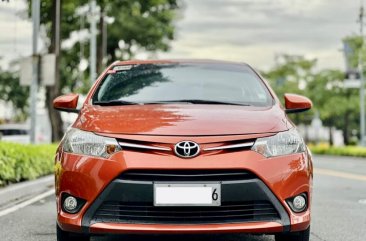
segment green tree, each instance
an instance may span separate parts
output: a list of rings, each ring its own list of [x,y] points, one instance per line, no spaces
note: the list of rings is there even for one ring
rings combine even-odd
[[[314,77],[314,70],[316,66],[316,60],[314,59],[309,60],[301,56],[286,55],[282,55],[277,57],[277,64],[269,71],[262,74],[268,79],[272,87],[284,105],[284,99],[283,97],[285,93],[291,93],[303,95],[308,96],[307,87],[309,83],[313,81]],[[308,112],[306,112],[290,116],[296,124],[302,123],[309,124],[311,121],[313,114],[312,110]]]
[[[133,58],[137,51],[153,52],[158,50],[165,51],[169,50],[169,42],[174,39],[174,20],[177,18],[178,0],[118,0],[114,1],[102,0],[96,0],[101,9],[101,13],[99,21],[99,45],[97,53],[97,68],[99,72],[105,67],[104,64],[117,60],[121,60]],[[114,20],[112,24],[107,25],[105,20],[107,15]],[[107,48],[104,51],[103,47]],[[107,39],[106,43],[103,41]]]
[[[350,138],[354,129],[358,129],[359,109],[359,103],[358,90],[344,88],[344,73],[339,70],[326,70],[316,71],[316,60],[308,60],[301,56],[295,56],[285,55],[280,57],[279,63],[269,71],[263,74],[270,80],[271,85],[280,98],[285,93],[294,93],[304,95],[310,98],[313,102],[314,106],[312,111],[290,116],[294,119],[295,123],[300,123],[309,124],[315,112],[319,113],[324,126],[329,127],[329,138],[331,145],[333,141],[333,126],[342,130],[344,142],[347,145],[351,143]],[[352,46],[361,46],[358,39],[352,39]],[[352,64],[358,64],[356,60],[357,56],[352,56]]]
[[[332,144],[333,131],[332,126],[342,130],[344,143],[347,145],[351,144],[350,138],[352,135],[351,130],[358,129],[359,111],[359,101],[358,90],[352,89],[346,89],[343,84],[344,74],[341,70],[323,70],[316,74],[314,80],[308,86],[307,90],[316,108],[320,112],[320,117],[324,125],[329,127],[330,144]]]
[[[97,57],[99,74],[105,65],[110,63],[117,59],[123,60],[133,58],[137,50],[147,52],[168,51],[170,41],[174,39],[174,27],[173,22],[177,15],[178,4],[178,0],[118,0],[114,1],[98,0],[97,3],[100,7],[103,14],[100,14]],[[90,87],[88,79],[79,80],[79,69],[80,58],[79,54],[80,46],[80,42],[67,49],[62,49],[58,61],[59,76],[57,76],[55,86],[46,88],[46,104],[50,116],[52,129],[52,137],[53,141],[59,140],[62,136],[62,127],[60,115],[52,107],[52,100],[63,92],[86,90]],[[76,1],[64,0],[61,5],[61,31],[60,35],[62,41],[69,39],[72,33],[80,30],[80,18],[76,13],[77,8],[88,3],[88,0],[80,0]],[[57,46],[55,46],[55,4],[57,0],[43,0],[41,6],[41,24],[45,27],[47,35],[50,39],[49,52],[55,52]],[[113,18],[114,22],[106,26],[105,21],[106,16]],[[103,46],[106,46],[106,53],[103,52]],[[85,50],[89,49],[86,42]],[[89,28],[88,23],[84,27]],[[29,3],[29,14],[31,7]],[[104,44],[102,40],[107,40]],[[88,77],[87,73],[84,78]],[[105,27],[107,31],[103,31]]]
[[[15,73],[7,71],[2,71],[0,68],[0,99],[7,102],[11,102],[13,106],[16,111],[16,117],[22,121],[24,121],[26,118],[28,107],[27,97],[29,96],[29,88],[19,85],[19,77]]]

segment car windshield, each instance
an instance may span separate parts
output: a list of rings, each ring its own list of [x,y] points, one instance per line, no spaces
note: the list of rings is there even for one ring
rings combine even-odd
[[[259,106],[267,106],[272,105],[273,100],[262,80],[246,65],[234,64],[141,64],[143,65],[125,66],[119,66],[118,71],[107,75],[98,87],[93,97],[93,104],[110,103],[121,104],[166,103],[183,101],[181,102],[201,103],[215,104],[226,103]]]

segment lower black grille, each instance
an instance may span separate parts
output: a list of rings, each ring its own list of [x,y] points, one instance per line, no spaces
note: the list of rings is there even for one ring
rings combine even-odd
[[[171,182],[178,181],[197,181],[195,182],[204,181],[231,181],[246,180],[256,178],[254,174],[246,171],[230,170],[217,170],[219,171],[211,170],[149,170],[134,170],[123,173],[119,178],[123,180],[140,181],[149,181],[153,182],[160,181],[167,181]]]
[[[93,223],[106,223],[161,224],[205,224],[238,223],[269,221],[279,222],[284,225],[290,224],[286,211],[273,194],[263,182],[251,172],[243,170],[130,170],[123,173],[116,179],[110,183],[88,210],[83,220],[84,225],[87,226]],[[186,206],[174,207],[154,206],[154,182],[167,183],[182,183],[186,182],[197,183],[204,183],[209,182],[220,183],[221,187],[221,206]]]
[[[244,222],[265,221],[275,221],[280,219],[279,214],[271,203],[267,201],[255,201],[235,203],[222,203],[222,206],[216,207],[156,207],[146,204],[142,204],[118,202],[113,202],[109,201],[103,203],[96,212],[93,219],[94,222],[132,223],[169,223],[173,224],[212,223]]]

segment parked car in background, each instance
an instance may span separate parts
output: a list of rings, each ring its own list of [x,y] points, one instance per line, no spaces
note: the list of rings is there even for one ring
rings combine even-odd
[[[30,142],[29,130],[29,126],[26,124],[2,124],[4,125],[0,125],[0,141],[14,142],[19,143],[26,144]]]

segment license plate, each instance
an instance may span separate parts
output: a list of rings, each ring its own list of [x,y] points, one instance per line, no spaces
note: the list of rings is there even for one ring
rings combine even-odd
[[[199,184],[183,183],[177,184],[156,183],[154,186],[154,205],[157,206],[221,206],[221,185],[216,183],[214,184]]]

